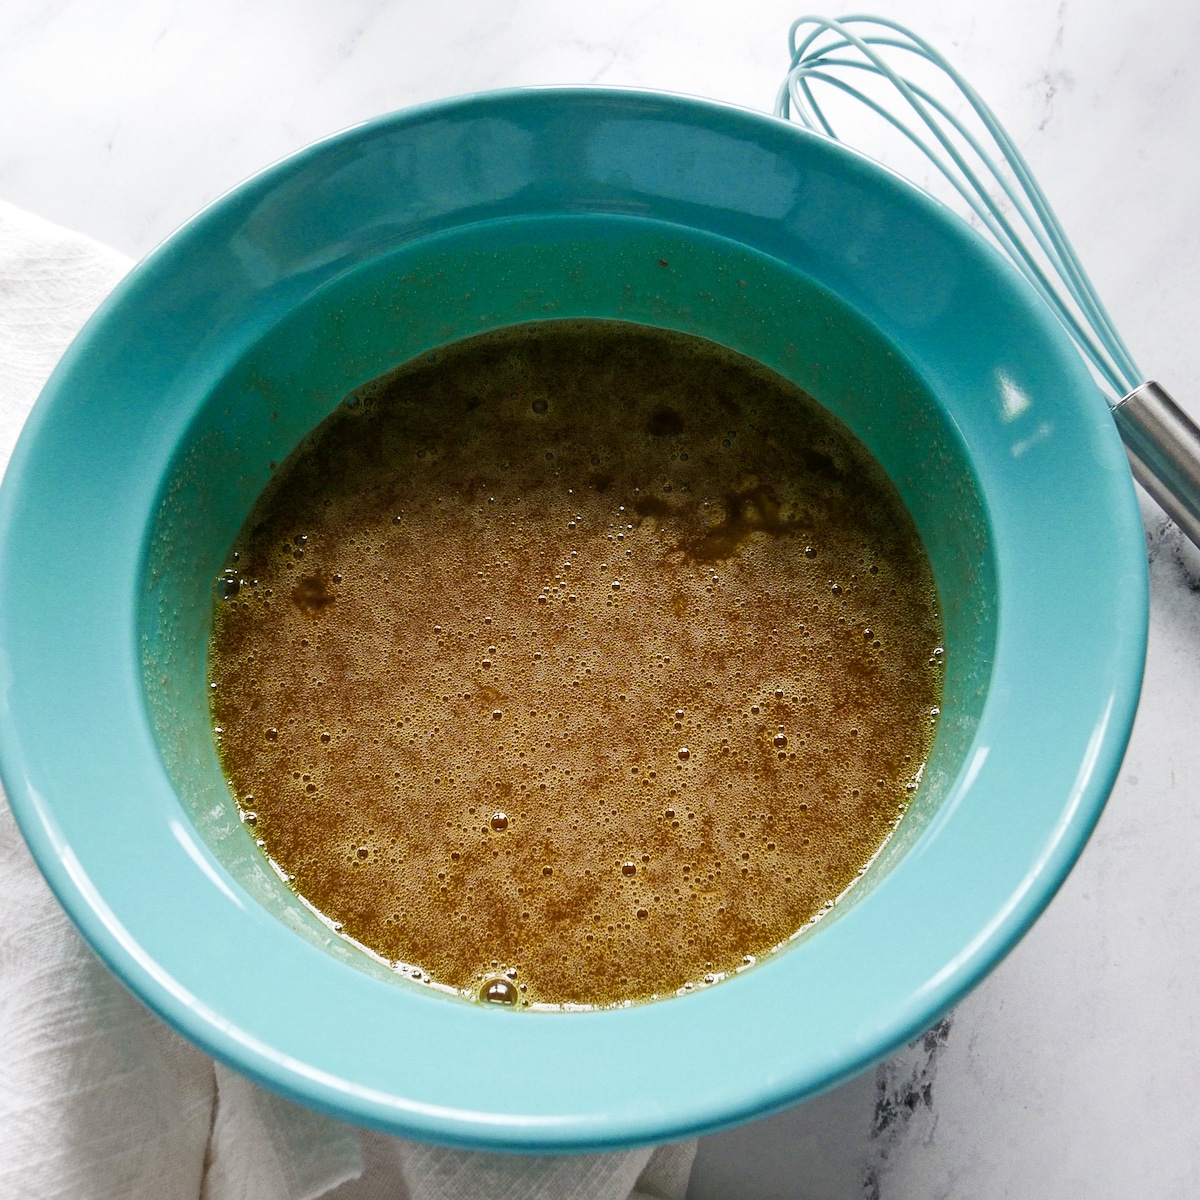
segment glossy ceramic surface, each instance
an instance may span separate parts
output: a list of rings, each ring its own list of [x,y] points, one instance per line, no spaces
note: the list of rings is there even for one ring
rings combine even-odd
[[[1077,855],[1110,789],[1133,718],[1145,649],[1146,587],[1142,534],[1123,454],[1103,405],[1065,337],[1008,269],[952,216],[863,158],[768,118],[697,101],[630,92],[550,91],[488,95],[388,117],[315,146],[239,187],[171,238],[122,284],[69,351],[35,408],[0,492],[1,769],[22,829],[56,892],[101,956],[149,1005],[204,1048],[285,1094],[362,1124],[466,1145],[549,1150],[606,1146],[688,1135],[786,1104],[851,1074],[923,1028],[996,962],[1044,906]],[[812,391],[862,437],[900,486],[931,551],[946,614],[949,667],[943,729],[914,812],[853,903],[770,961],[701,993],[624,1011],[522,1015],[483,1009],[403,983],[318,925],[256,858],[223,789],[204,722],[203,655],[211,580],[232,535],[276,461],[353,386],[423,349],[496,324],[586,315],[619,316],[699,332],[757,356]]]

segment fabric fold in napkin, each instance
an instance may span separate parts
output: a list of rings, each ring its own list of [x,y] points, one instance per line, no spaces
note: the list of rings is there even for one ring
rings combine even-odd
[[[8,1200],[340,1200],[684,1200],[697,1143],[595,1155],[522,1157],[444,1149],[361,1131],[281,1099],[206,1057],[154,1017],[119,984],[78,935],[38,872],[4,798],[0,810],[0,1186]],[[56,362],[88,317],[132,265],[129,259],[86,237],[65,231],[0,201],[0,472],[6,467],[24,419]]]

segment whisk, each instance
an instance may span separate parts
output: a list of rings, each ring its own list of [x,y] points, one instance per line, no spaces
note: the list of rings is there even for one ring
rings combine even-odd
[[[1200,431],[1159,384],[1144,377],[1120,337],[1031,170],[994,113],[956,69],[924,39],[898,23],[877,16],[852,15],[837,20],[816,16],[799,17],[788,32],[792,66],[779,91],[775,114],[836,140],[841,140],[816,97],[814,85],[823,85],[869,108],[922,153],[946,179],[988,235],[1012,261],[1066,329],[1092,371],[1111,410],[1136,479],[1196,545],[1200,547]]]

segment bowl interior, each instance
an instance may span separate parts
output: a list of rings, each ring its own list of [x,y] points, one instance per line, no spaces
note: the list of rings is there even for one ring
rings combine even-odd
[[[281,919],[340,958],[397,981],[403,979],[347,939],[336,937],[284,884],[251,842],[216,760],[206,699],[205,665],[215,579],[241,523],[278,462],[353,389],[403,362],[451,340],[521,321],[597,317],[640,322],[702,335],[764,362],[815,396],[848,425],[882,463],[912,511],[933,563],[943,611],[948,652],[943,717],[922,785],[898,833],[836,910],[871,886],[919,836],[948,794],[978,727],[991,667],[995,630],[994,568],[985,512],[966,451],[947,412],[894,345],[833,294],[796,268],[726,239],[642,218],[592,215],[484,223],[393,250],[336,278],[290,312],[237,360],[204,397],[165,475],[143,569],[141,628],[146,696],[164,762],[193,823],[233,877]]]
[[[972,232],[929,199],[860,157],[771,118],[674,96],[599,90],[549,90],[475,97],[384,118],[301,152],[224,196],[129,274],[67,353],[30,416],[0,492],[0,773],[23,833],[52,887],[97,952],[142,1000],[207,1051],[284,1094],[363,1125],[461,1145],[540,1151],[591,1149],[686,1136],[768,1111],[833,1085],[921,1031],[1000,959],[1044,907],[1080,851],[1113,783],[1135,711],[1147,630],[1145,547],[1128,469],[1112,423],[1076,353],[1036,297]],[[682,998],[597,1013],[511,1013],[449,999],[402,981],[319,923],[267,869],[240,825],[215,759],[204,700],[204,658],[214,574],[271,468],[353,388],[428,348],[504,324],[588,316],[640,321],[702,335],[757,359],[811,392],[859,436],[899,487],[931,555],[945,619],[948,656],[943,722],[918,800],[893,841],[838,913],[764,964]]]

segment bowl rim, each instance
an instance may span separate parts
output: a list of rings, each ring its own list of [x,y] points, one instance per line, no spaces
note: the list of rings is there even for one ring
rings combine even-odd
[[[688,1136],[764,1114],[836,1084],[927,1027],[996,964],[1039,915],[1067,874],[1097,820],[1120,765],[1136,709],[1145,652],[1148,595],[1142,531],[1129,474],[1110,469],[1115,457],[1124,462],[1116,432],[1073,348],[1009,265],[947,209],[891,172],[851,150],[769,116],[713,101],[637,89],[568,87],[512,89],[454,98],[375,118],[306,147],[230,190],[183,226],[130,272],[80,333],[45,387],[15,450],[0,493],[0,570],[7,583],[0,599],[0,773],[22,833],[60,902],[102,959],[153,1010],[209,1053],[284,1095],[356,1123],[450,1144],[534,1151],[590,1150]],[[1103,464],[1092,481],[1102,506],[1083,530],[1080,549],[1044,546],[1039,563],[1050,563],[1056,549],[1079,570],[1090,555],[1092,575],[1109,581],[1110,591],[1089,589],[1077,617],[1114,635],[1095,670],[1100,680],[1080,721],[1088,734],[1068,773],[1073,780],[1032,858],[1016,873],[1006,899],[970,937],[961,937],[888,1013],[863,1008],[857,1030],[842,1026],[835,1050],[810,1052],[802,1065],[788,1049],[782,1017],[768,1013],[760,1036],[749,1038],[745,1069],[713,1079],[699,1066],[634,1103],[602,1096],[565,1113],[416,1098],[363,1084],[294,1051],[316,1026],[292,1020],[277,1040],[218,1003],[213,1005],[132,926],[129,895],[113,896],[96,884],[90,849],[71,840],[55,797],[54,739],[44,732],[56,689],[71,685],[70,664],[58,663],[35,686],[21,642],[38,590],[26,558],[56,423],[70,416],[74,383],[153,282],[194,249],[230,208],[285,184],[326,154],[394,131],[466,113],[576,103],[627,106],[706,129],[715,121],[776,145],[785,138],[819,159],[874,178],[879,187],[986,263],[996,287],[1015,297],[1061,367],[1082,439]],[[531,1016],[473,1010],[468,1019],[501,1044],[505,1060],[569,1053],[588,1042],[584,1072],[623,1045],[644,1053],[659,1043],[678,1057],[684,1049],[663,1013],[672,1003],[615,1011]],[[1019,775],[998,766],[986,740],[998,720],[996,697],[989,697],[976,747],[921,856],[950,855],[955,825],[967,819],[963,796],[1014,786]],[[752,972],[679,1002],[695,1015],[695,1030],[741,1030],[747,1009],[760,1013],[778,997]],[[220,904],[222,891],[240,904],[235,885],[183,826],[169,831]],[[1012,608],[1004,577],[996,660],[1032,631],[1033,614]],[[463,1025],[426,1008],[406,1010],[431,1026],[430,1036],[453,1038]],[[96,660],[115,670],[122,687],[134,686],[131,668],[108,655]],[[1001,545],[1013,533],[1006,510],[990,509]],[[849,929],[862,925],[864,904],[836,923]],[[895,872],[877,892],[901,893]],[[130,753],[147,753],[140,733]]]

